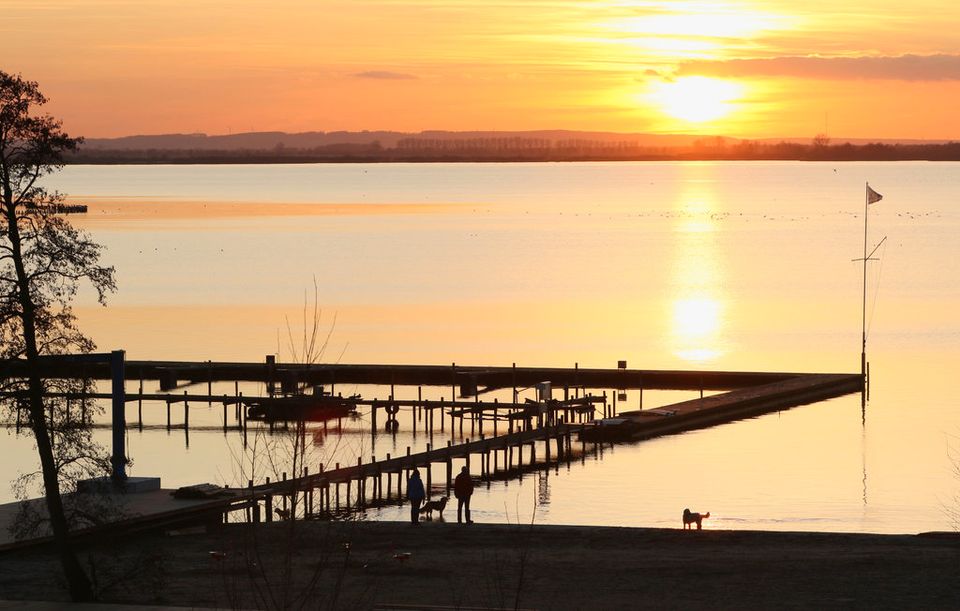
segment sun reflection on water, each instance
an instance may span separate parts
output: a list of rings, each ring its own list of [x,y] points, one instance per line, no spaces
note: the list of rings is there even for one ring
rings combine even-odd
[[[723,355],[722,338],[724,303],[722,296],[723,275],[713,235],[717,205],[708,186],[702,183],[692,183],[690,188],[677,201],[679,212],[675,227],[677,237],[673,268],[675,293],[671,305],[671,341],[673,354],[687,361],[701,363],[712,361]]]
[[[678,299],[673,303],[673,333],[677,348],[674,354],[688,361],[701,362],[713,360],[721,355],[721,351],[717,348],[721,321],[721,305],[718,300],[705,297]]]

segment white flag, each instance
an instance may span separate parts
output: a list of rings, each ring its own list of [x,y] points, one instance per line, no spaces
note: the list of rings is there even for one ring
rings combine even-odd
[[[867,201],[868,205],[882,200],[883,196],[875,191],[867,185],[866,187]]]

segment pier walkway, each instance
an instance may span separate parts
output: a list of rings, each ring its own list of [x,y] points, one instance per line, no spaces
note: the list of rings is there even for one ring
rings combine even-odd
[[[452,434],[454,418],[459,418],[461,440],[465,418],[478,425],[464,441],[436,447],[429,443],[423,451],[394,456],[358,458],[356,464],[319,465],[315,471],[297,464],[298,473],[281,473],[278,481],[248,482],[245,488],[226,488],[204,498],[183,501],[172,497],[169,490],[127,494],[128,518],[73,534],[79,538],[193,524],[218,524],[225,520],[270,521],[276,518],[325,518],[339,511],[404,500],[404,487],[411,471],[440,463],[445,466],[443,481],[434,486],[432,469],[426,468],[424,480],[429,494],[440,490],[449,495],[454,474],[453,461],[460,460],[480,480],[498,479],[511,471],[548,466],[574,456],[573,435],[579,435],[580,454],[613,440],[636,440],[710,426],[864,390],[864,378],[857,374],[814,374],[627,370],[624,365],[616,369],[346,365],[279,365],[268,359],[266,364],[127,361],[125,378],[140,380],[140,393],[126,396],[126,400],[167,402],[167,428],[171,427],[169,403],[184,401],[185,429],[189,427],[187,401],[223,402],[223,427],[227,427],[227,405],[233,404],[246,432],[246,417],[241,414],[242,396],[197,395],[143,393],[143,379],[159,379],[161,390],[171,390],[184,381],[199,383],[258,381],[281,384],[281,392],[312,385],[343,383],[390,385],[390,400],[356,401],[370,407],[372,432],[377,430],[376,413],[379,408],[394,415],[401,404],[412,407],[426,430],[433,431],[433,411],[447,412]],[[641,389],[650,389],[699,390],[701,397],[653,409],[631,411],[616,415],[616,393],[610,410],[605,396],[587,394],[587,389]],[[527,389],[545,382],[563,387],[564,401],[515,402],[479,402],[479,394],[501,388]],[[394,385],[450,385],[452,401],[393,401]],[[43,374],[50,376],[109,378],[110,368],[94,363],[48,363]],[[6,528],[0,528],[0,552],[46,542],[48,537],[14,542]],[[10,522],[18,504],[0,505],[0,527]],[[22,375],[19,363],[0,364],[0,377]],[[485,435],[482,422],[492,415],[493,435]],[[595,403],[602,404],[603,418],[594,423]],[[724,390],[730,392],[706,396],[703,390]],[[305,435],[305,427],[298,423],[296,434]],[[474,401],[455,400],[457,393]],[[471,460],[479,460],[479,469],[472,468]],[[538,448],[542,449],[542,461],[538,462]]]
[[[588,441],[605,440],[637,440],[706,427],[859,392],[863,389],[863,378],[857,374],[806,374],[783,380],[689,400],[653,409],[622,412],[616,418],[603,420],[582,432],[581,437]]]
[[[426,468],[425,486],[429,494],[434,488],[430,464],[445,463],[445,481],[440,485],[448,496],[453,482],[453,461],[460,458],[470,470],[472,457],[479,458],[479,479],[496,478],[500,473],[524,467],[524,450],[529,448],[527,466],[537,464],[537,443],[542,442],[544,451],[542,464],[547,466],[572,455],[572,432],[584,426],[560,424],[489,437],[481,434],[480,438],[434,448],[429,445],[425,451],[385,457],[351,465],[336,464],[329,470],[322,463],[315,473],[306,468],[296,477],[288,478],[286,473],[273,482],[270,477],[257,485],[251,480],[246,488],[222,488],[204,498],[192,499],[173,498],[174,490],[158,490],[125,494],[116,492],[123,517],[112,523],[80,530],[72,535],[77,539],[198,523],[214,524],[233,519],[236,512],[243,512],[240,520],[269,522],[288,512],[296,497],[298,507],[295,517],[306,518],[329,515],[340,510],[361,508],[387,500],[404,501],[404,487],[412,469]],[[42,535],[33,539],[18,541],[13,539],[8,528],[15,518],[19,503],[0,504],[0,553],[29,546],[48,543],[52,538]],[[29,501],[42,509],[42,499]]]

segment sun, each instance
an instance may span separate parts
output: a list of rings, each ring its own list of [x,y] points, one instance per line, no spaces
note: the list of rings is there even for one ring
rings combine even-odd
[[[702,123],[723,118],[737,109],[736,101],[742,98],[744,91],[743,85],[730,81],[698,76],[682,77],[672,81],[656,83],[647,95],[647,101],[657,106],[663,113],[676,119],[693,123]]]

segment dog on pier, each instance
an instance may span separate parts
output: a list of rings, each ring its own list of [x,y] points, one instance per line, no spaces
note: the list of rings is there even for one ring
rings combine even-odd
[[[693,524],[695,523],[698,531],[702,529],[702,520],[710,517],[710,511],[703,514],[696,512],[692,512],[687,508],[685,508],[682,515],[683,529],[691,529]]]
[[[442,515],[448,500],[448,496],[443,496],[435,501],[427,501],[420,509],[420,514],[426,514],[428,519],[432,520],[433,511],[437,511],[442,519]]]

